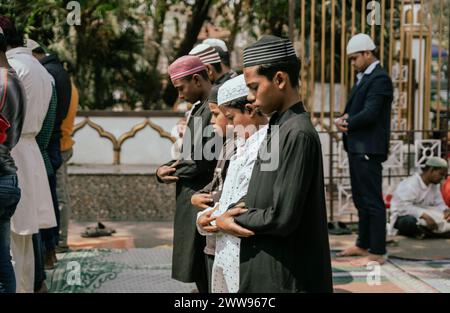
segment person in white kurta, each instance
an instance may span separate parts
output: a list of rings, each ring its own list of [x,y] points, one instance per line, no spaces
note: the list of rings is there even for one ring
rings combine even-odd
[[[35,59],[27,48],[23,47],[11,48],[6,53],[9,62],[16,72],[24,87],[27,99],[26,114],[21,137],[17,145],[11,152],[18,168],[19,187],[22,191],[22,196],[11,222],[11,246],[15,268],[17,287],[17,292],[33,292],[34,278],[34,257],[32,239],[32,234],[38,233],[40,229],[55,227],[56,222],[50,190],[44,163],[42,156],[35,139],[41,128],[49,106],[52,92],[52,78],[41,64]]]
[[[246,134],[242,131],[237,131],[236,146],[236,153],[231,157],[220,200],[215,204],[214,208],[208,208],[198,214],[198,220],[200,220],[203,214],[209,214],[213,209],[212,217],[217,217],[226,211],[230,205],[234,204],[240,200],[247,192],[252,172],[261,144],[266,136],[267,130],[267,119],[260,114],[253,110],[248,110],[245,106],[248,93],[243,74],[226,82],[219,90],[218,101],[220,106],[225,110],[225,114],[236,129],[241,126],[246,127],[253,127],[253,131]],[[239,290],[240,238],[224,233],[209,233],[203,229],[201,224],[196,224],[201,235],[214,236],[216,241],[214,262],[212,272],[211,291],[214,293],[235,293]],[[247,125],[239,124],[243,121],[242,116],[246,120]],[[215,225],[213,220],[210,225]]]
[[[244,145],[238,146],[236,154],[231,158],[227,176],[225,180],[223,192],[219,204],[219,208],[213,214],[213,216],[218,216],[226,211],[230,205],[238,202],[242,197],[246,195],[254,165],[257,157],[259,148],[266,135],[267,129],[267,125],[255,133],[245,141]],[[216,236],[216,246],[214,263],[212,273],[212,292],[219,293],[235,293],[239,290],[240,238],[224,233],[218,233]]]
[[[391,202],[390,234],[394,235],[398,233],[402,235],[414,237],[423,237],[427,233],[444,234],[450,232],[450,211],[444,201],[439,184],[446,175],[447,169],[447,162],[440,158],[433,157],[428,159],[425,168],[421,174],[417,173],[401,182],[394,192]]]

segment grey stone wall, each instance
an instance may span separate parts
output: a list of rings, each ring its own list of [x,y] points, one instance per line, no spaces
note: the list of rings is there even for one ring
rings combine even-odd
[[[169,185],[161,184],[157,182],[154,174],[96,174],[98,173],[85,174],[69,173],[70,193],[72,207],[72,219],[79,221],[95,221],[98,219],[104,221],[166,221],[173,220],[175,208],[175,184]]]

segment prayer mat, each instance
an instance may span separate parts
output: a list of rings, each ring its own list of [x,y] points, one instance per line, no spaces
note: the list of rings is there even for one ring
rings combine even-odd
[[[149,249],[93,249],[72,251],[58,255],[58,262],[56,268],[47,272],[47,285],[50,293],[58,293],[189,293],[195,288],[195,284],[187,284],[171,279],[171,266],[172,248],[168,246],[162,246]],[[442,261],[412,261],[393,258],[380,267],[355,267],[350,262],[356,258],[336,258],[336,251],[332,251],[333,280],[335,292],[373,293],[436,292],[450,292],[450,260]]]
[[[395,236],[392,243],[388,244],[387,248],[388,250],[389,256],[407,259],[424,260],[446,260],[450,259],[450,239],[420,239],[422,240],[400,236]]]
[[[392,257],[390,258],[390,262],[405,272],[410,276],[418,279],[427,284],[438,291],[444,293],[450,293],[450,259],[446,260],[432,260],[424,261],[410,260]]]
[[[425,293],[431,293],[439,291],[420,280],[408,274],[393,264],[389,260],[381,266],[375,266],[359,267],[355,266],[351,263],[357,257],[336,257],[337,251],[332,251],[332,259],[333,283],[335,292],[340,293],[408,293],[412,292]]]
[[[189,293],[195,288],[195,284],[187,284],[171,279],[171,265],[172,249],[168,247],[156,247],[151,249],[94,249],[73,251],[58,255],[58,263],[54,270],[46,271],[47,277],[46,282],[49,292],[58,293],[174,293],[182,292]]]

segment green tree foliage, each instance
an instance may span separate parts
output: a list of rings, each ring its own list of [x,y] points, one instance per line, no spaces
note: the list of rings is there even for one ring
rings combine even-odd
[[[67,17],[70,12],[66,7],[70,1],[54,0],[35,0],[31,2],[26,0],[6,1],[0,4],[0,14],[10,16],[15,22],[17,27],[23,30],[26,35],[44,45],[49,51],[56,52],[62,60],[68,64],[80,92],[80,102],[84,107],[92,109],[103,109],[113,104],[113,92],[120,89],[125,95],[124,101],[132,108],[137,101],[143,102],[144,108],[150,109],[167,108],[161,100],[162,79],[157,67],[163,34],[165,14],[168,8],[179,1],[166,1],[158,0],[152,1],[134,0],[128,1],[112,0],[78,1],[81,8],[81,24],[72,26],[67,23]],[[151,26],[156,30],[146,37]]]

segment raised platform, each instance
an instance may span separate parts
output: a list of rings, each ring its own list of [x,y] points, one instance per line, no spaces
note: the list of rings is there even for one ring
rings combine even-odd
[[[159,184],[154,176],[157,166],[144,166],[140,165],[124,166],[88,165],[84,166],[69,166],[70,195],[72,204],[72,219],[79,221],[106,220],[111,221],[158,221],[173,220],[175,205],[175,185]]]

